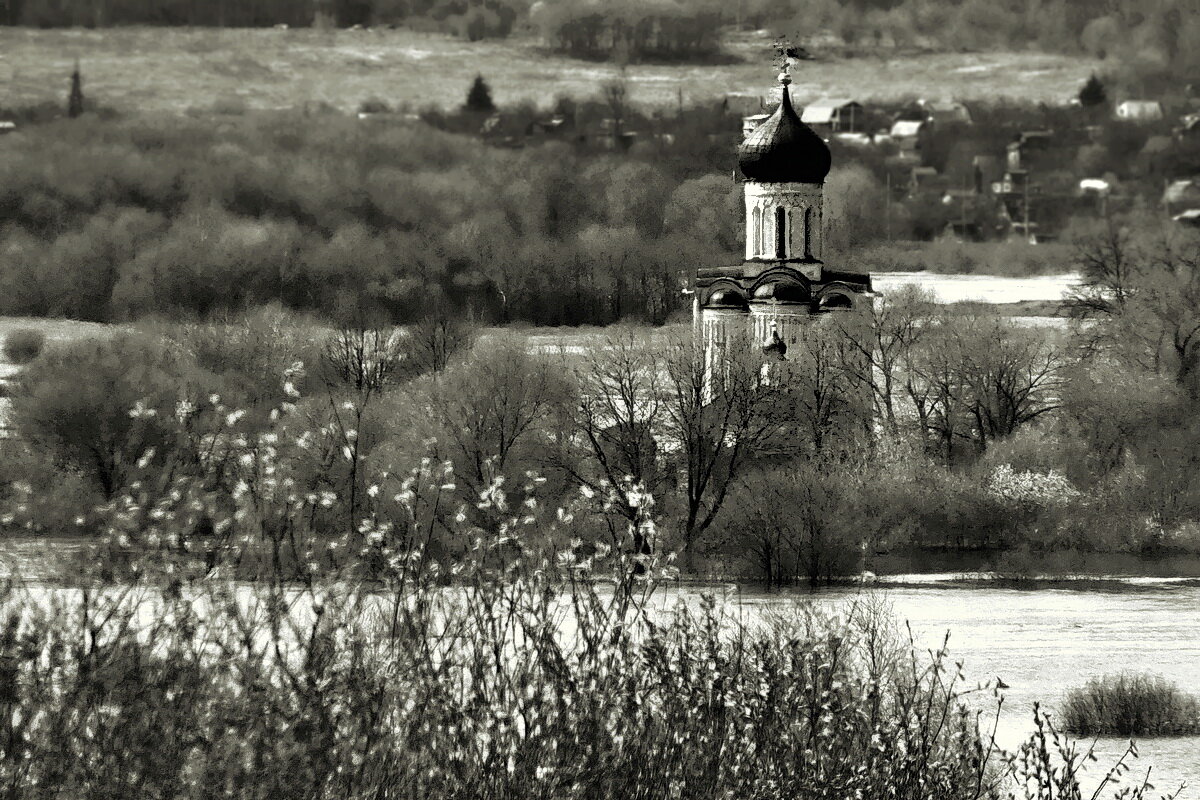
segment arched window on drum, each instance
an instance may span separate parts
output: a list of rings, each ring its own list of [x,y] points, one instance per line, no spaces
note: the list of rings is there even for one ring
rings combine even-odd
[[[812,208],[806,208],[804,212],[804,258],[810,260],[814,258],[814,243],[813,239],[814,233],[814,214]]]

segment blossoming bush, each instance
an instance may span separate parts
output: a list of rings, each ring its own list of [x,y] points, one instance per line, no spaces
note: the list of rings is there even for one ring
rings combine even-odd
[[[1080,497],[1080,493],[1062,473],[1052,470],[1042,473],[1030,471],[1015,471],[1009,464],[999,464],[989,475],[987,483],[988,492],[1004,502],[1025,507],[1060,507]]]

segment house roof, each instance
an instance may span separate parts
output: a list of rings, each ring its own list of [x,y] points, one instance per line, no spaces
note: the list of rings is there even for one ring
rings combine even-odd
[[[1191,200],[1200,202],[1200,182],[1196,179],[1186,179],[1174,181],[1168,185],[1164,193],[1163,202],[1169,204],[1175,204]]]
[[[1172,148],[1174,141],[1172,137],[1163,135],[1156,135],[1148,138],[1141,152],[1148,155],[1156,154],[1166,152]]]
[[[936,100],[932,101],[920,101],[920,105],[930,119],[942,122],[958,122],[971,123],[972,119],[969,111],[963,103],[956,101],[949,101]]]
[[[894,123],[891,129],[891,137],[904,137],[917,136],[925,125],[924,121],[918,121],[902,120]]]
[[[808,124],[827,124],[831,122],[838,111],[850,105],[862,105],[850,98],[832,98],[815,101],[804,107],[801,116],[802,121]]]

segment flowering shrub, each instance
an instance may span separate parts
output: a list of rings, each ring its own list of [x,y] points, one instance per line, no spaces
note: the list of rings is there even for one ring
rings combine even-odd
[[[1053,470],[1043,473],[1028,471],[1016,472],[1009,464],[1001,464],[994,469],[987,479],[987,491],[997,499],[1025,507],[1039,507],[1043,508],[1063,506],[1080,497],[1080,493],[1062,473]]]

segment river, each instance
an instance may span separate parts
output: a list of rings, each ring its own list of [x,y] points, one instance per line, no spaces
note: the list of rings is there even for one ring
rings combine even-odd
[[[937,300],[943,303],[976,302],[997,304],[1036,301],[1060,301],[1065,294],[1079,285],[1080,277],[1077,273],[1016,277],[964,274],[944,274],[928,272],[880,272],[871,274],[874,290],[885,295],[905,286],[918,286],[932,293]]]
[[[1177,683],[1182,690],[1200,695],[1200,582],[1157,579],[1132,579],[1104,588],[1009,589],[947,583],[833,589],[802,595],[837,610],[868,592],[889,604],[897,620],[909,622],[919,648],[936,650],[949,632],[949,661],[962,661],[968,684],[1001,678],[1008,686],[996,738],[1001,746],[1013,748],[1030,732],[1034,701],[1052,713],[1058,708],[1065,691],[1094,677],[1126,670],[1156,672]],[[1131,773],[1139,778],[1152,766],[1152,782],[1162,794],[1172,792],[1184,781],[1190,784],[1179,796],[1191,800],[1200,799],[1200,737],[1147,738],[1138,742],[1140,754]],[[792,603],[797,595],[726,590],[723,597],[749,611]],[[1097,743],[1098,762],[1089,768],[1090,785],[1123,753],[1128,741],[1118,738],[1102,738]]]

